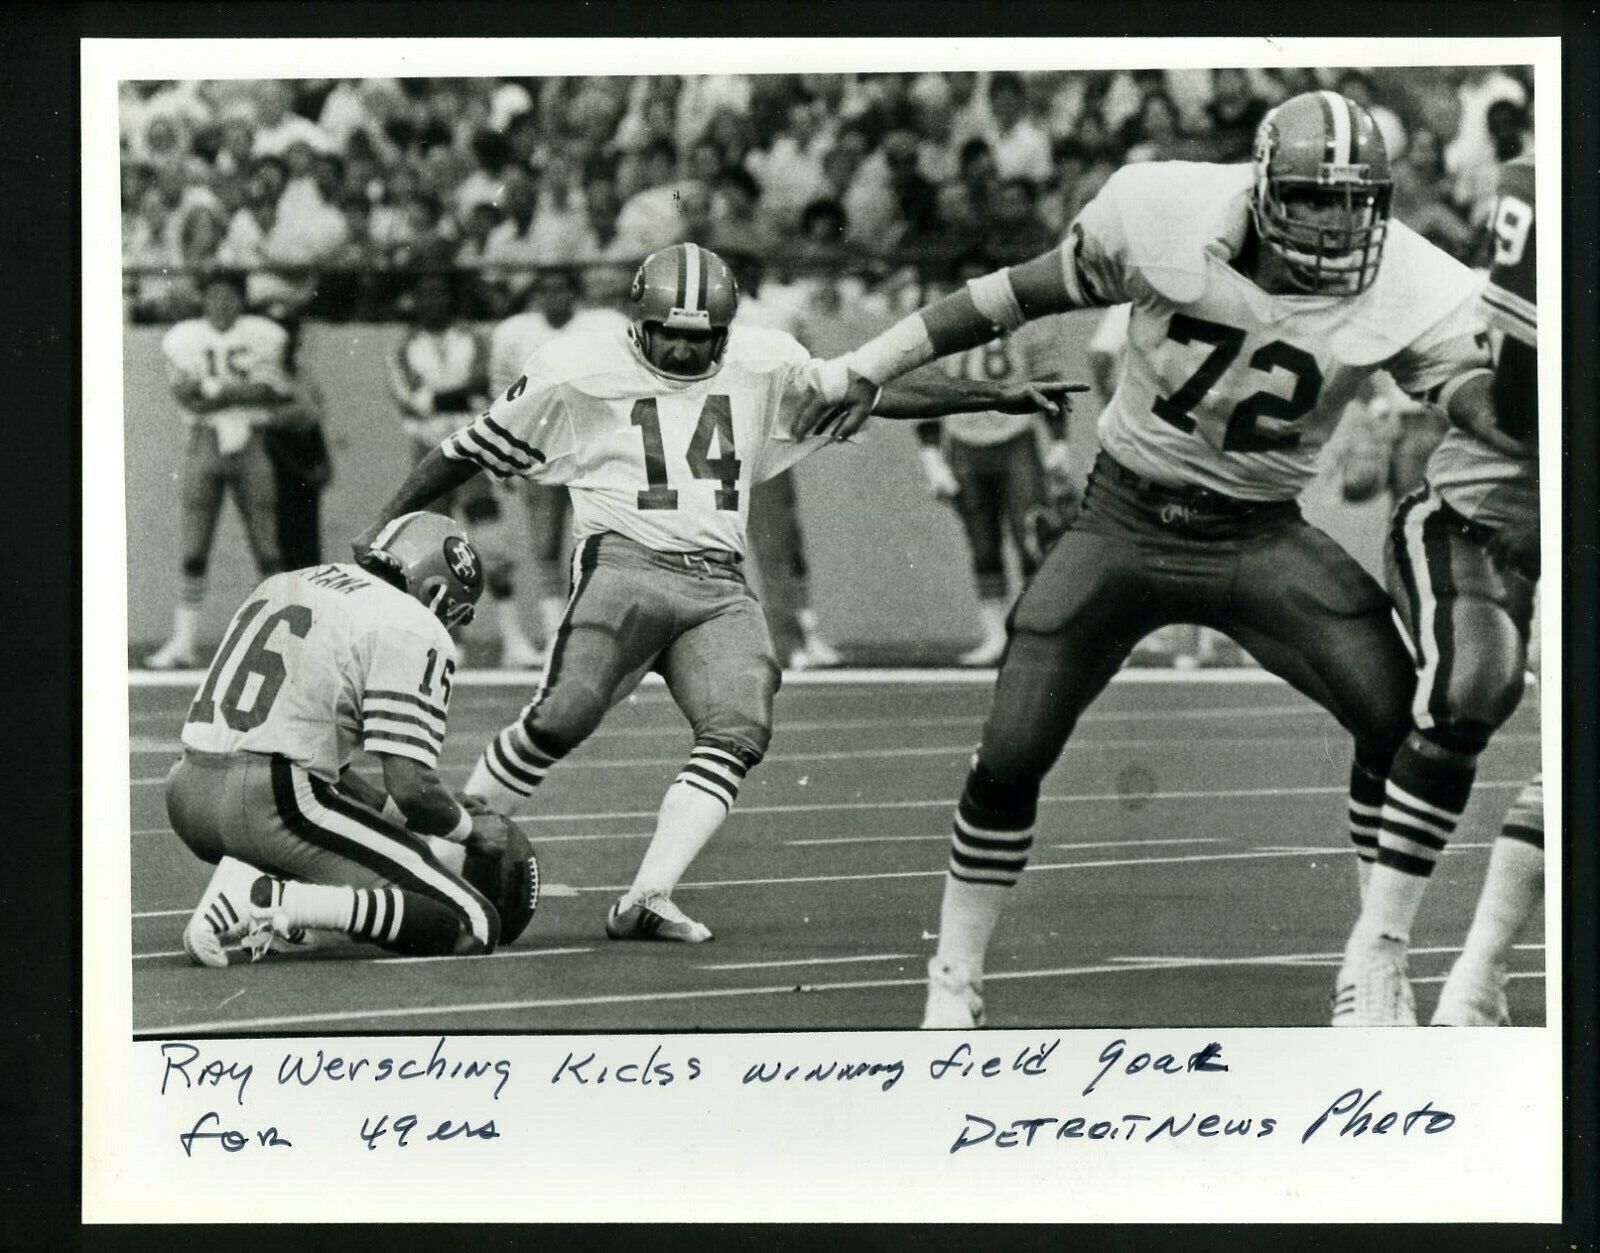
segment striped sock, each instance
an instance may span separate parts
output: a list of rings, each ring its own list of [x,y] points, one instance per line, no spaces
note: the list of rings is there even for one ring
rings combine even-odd
[[[185,606],[200,606],[204,601],[208,585],[208,578],[206,574],[184,574],[181,579],[179,593],[179,604]]]
[[[976,977],[982,974],[986,952],[1011,887],[1020,879],[1031,849],[1037,792],[1003,784],[975,761],[954,818],[951,849],[942,901],[937,956],[951,965],[960,966]]]
[[[1358,885],[1360,896],[1364,900],[1373,865],[1377,856],[1381,810],[1385,796],[1385,783],[1383,775],[1356,760],[1351,769],[1348,806],[1348,824],[1349,836],[1357,855]]]
[[[1397,752],[1387,780],[1380,820],[1379,845],[1357,930],[1367,938],[1386,937],[1407,941],[1428,881],[1469,800],[1476,767],[1475,759],[1449,753],[1413,734]]]
[[[535,747],[528,734],[523,721],[519,720],[501,731],[484,750],[466,785],[466,792],[498,808],[508,806],[516,799],[530,796],[561,756]]]
[[[676,783],[696,788],[721,802],[725,810],[730,809],[736,800],[740,787],[749,767],[741,757],[733,752],[714,745],[697,743],[692,750],[689,762],[675,779]]]

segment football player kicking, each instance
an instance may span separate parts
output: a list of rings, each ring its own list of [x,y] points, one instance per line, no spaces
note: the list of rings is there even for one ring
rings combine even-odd
[[[1003,903],[1028,861],[1040,787],[1080,716],[1147,632],[1171,623],[1193,623],[1228,633],[1264,665],[1327,708],[1355,737],[1349,816],[1352,839],[1401,850],[1397,832],[1378,829],[1386,782],[1399,750],[1407,792],[1443,809],[1456,776],[1405,744],[1415,676],[1383,590],[1335,541],[1303,520],[1296,501],[1345,405],[1371,371],[1385,369],[1406,392],[1442,406],[1456,423],[1494,435],[1486,343],[1474,314],[1475,280],[1467,269],[1389,216],[1392,183],[1382,139],[1369,113],[1335,92],[1294,96],[1262,120],[1252,164],[1148,163],[1120,169],[1081,213],[1059,247],[1024,264],[981,277],[823,369],[824,396],[810,405],[796,429],[848,435],[864,423],[877,388],[908,370],[1056,311],[1132,302],[1129,340],[1116,392],[1098,422],[1101,445],[1080,516],[1057,543],[1014,609],[991,713],[958,807],[923,1026],[981,1026],[983,961]],[[1416,891],[1439,851],[1434,848],[1361,866],[1368,904],[1393,897],[1392,924],[1404,934]],[[1381,964],[1356,956],[1357,1005],[1371,1022],[1406,1020],[1384,991],[1404,975],[1404,954],[1373,943]]]
[[[1408,743],[1429,754],[1455,778],[1449,795],[1429,802],[1399,794],[1398,763],[1382,811],[1382,827],[1400,837],[1390,857],[1423,857],[1452,829],[1465,805],[1479,753],[1516,707],[1522,694],[1539,566],[1539,529],[1534,165],[1529,157],[1502,167],[1494,225],[1495,253],[1481,308],[1487,323],[1502,335],[1493,388],[1502,429],[1529,445],[1526,456],[1507,455],[1452,430],[1428,462],[1424,485],[1396,510],[1389,549],[1390,587],[1417,648],[1419,681],[1413,707],[1416,726]],[[1462,954],[1447,979],[1431,1022],[1435,1025],[1508,1025],[1505,989],[1512,945],[1543,899],[1544,867],[1542,780],[1537,774],[1513,804],[1493,845],[1487,876]],[[1369,907],[1356,930],[1386,930],[1391,920]]]
[[[789,420],[816,390],[820,365],[786,332],[733,323],[739,295],[729,268],[716,254],[689,242],[657,251],[643,262],[630,288],[630,325],[620,330],[564,335],[532,354],[517,379],[487,413],[451,436],[417,466],[383,511],[383,521],[422,506],[481,472],[570,488],[575,538],[570,595],[539,688],[520,716],[486,747],[467,784],[467,793],[501,807],[531,794],[551,768],[588,737],[610,707],[629,694],[647,671],[659,672],[694,731],[693,751],[661,802],[656,829],[631,886],[611,907],[605,929],[612,939],[710,940],[713,932],[675,907],[669,894],[734,804],[741,782],[767,751],[779,672],[764,616],[742,573],[750,489],[827,442],[795,438]],[[1054,407],[1077,384],[974,384],[931,375],[886,391],[879,409],[906,418],[984,409],[1031,412]]]
[[[457,802],[436,774],[457,654],[449,631],[469,621],[484,584],[480,558],[458,525],[441,515],[417,513],[396,520],[378,536],[360,565],[331,564],[278,574],[264,581],[235,615],[185,720],[182,757],[167,778],[166,799],[171,826],[194,854],[218,867],[184,931],[182,944],[193,962],[211,968],[261,956],[277,941],[301,943],[306,930],[335,932],[406,955],[484,955],[522,931],[537,902],[538,869],[524,838],[499,814]],[[382,763],[383,790],[348,770],[358,746]]]

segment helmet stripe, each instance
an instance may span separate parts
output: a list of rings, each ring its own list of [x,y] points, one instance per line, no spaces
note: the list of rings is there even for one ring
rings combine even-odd
[[[372,544],[371,548],[381,550],[386,549],[389,543],[395,538],[399,531],[415,517],[416,513],[408,513],[394,520],[384,527]]]
[[[697,293],[698,307],[709,312],[708,303],[708,293],[709,275],[711,267],[708,260],[702,256]],[[697,253],[701,251],[696,247]]]
[[[1347,97],[1345,102],[1348,112],[1351,136],[1350,141],[1350,162],[1359,163],[1362,159],[1360,153],[1361,120],[1362,114],[1359,106]]]
[[[1342,165],[1349,164],[1351,159],[1351,118],[1347,100],[1335,91],[1323,91],[1319,93],[1322,102],[1326,121],[1331,133],[1326,160],[1334,164]]]
[[[690,313],[696,312],[704,307],[705,287],[704,269],[698,245],[686,242],[683,246],[685,264],[680,273],[680,293],[679,307]]]
[[[673,308],[684,308],[686,295],[686,271],[685,250],[682,245],[677,245],[672,250],[676,273],[676,292]]]

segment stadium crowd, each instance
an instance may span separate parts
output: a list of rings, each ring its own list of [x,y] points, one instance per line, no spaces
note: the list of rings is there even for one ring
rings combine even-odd
[[[1374,110],[1395,165],[1395,214],[1450,251],[1470,257],[1492,199],[1496,165],[1521,151],[1529,130],[1532,77],[1517,69],[1202,70],[582,77],[561,78],[127,82],[121,100],[123,247],[130,321],[172,321],[200,308],[192,271],[219,264],[252,270],[250,305],[273,316],[368,320],[404,316],[410,271],[463,268],[469,313],[486,319],[516,310],[538,266],[581,264],[591,301],[614,300],[645,253],[682,239],[768,260],[769,277],[850,273],[870,282],[947,273],[963,257],[1008,264],[1046,248],[1121,163],[1162,159],[1247,160],[1255,126],[1270,105],[1308,87],[1332,86]]]

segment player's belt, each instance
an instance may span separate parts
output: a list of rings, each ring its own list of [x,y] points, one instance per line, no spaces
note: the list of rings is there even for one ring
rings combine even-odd
[[[691,569],[706,565],[714,565],[736,571],[743,562],[743,554],[721,549],[672,550],[650,548],[616,532],[603,532],[598,539],[599,551],[619,545],[630,547],[670,564],[681,564]]]
[[[1217,515],[1247,516],[1278,510],[1295,510],[1294,500],[1268,501],[1252,501],[1234,497],[1206,488],[1190,485],[1173,486],[1148,479],[1124,466],[1102,450],[1097,457],[1091,477],[1103,475],[1111,481],[1135,491],[1156,501],[1175,503],[1189,510]]]

